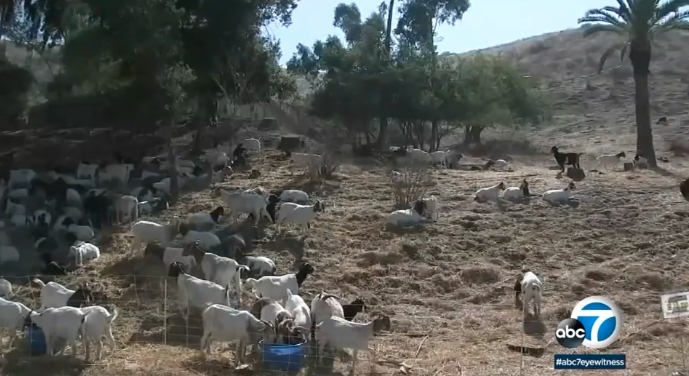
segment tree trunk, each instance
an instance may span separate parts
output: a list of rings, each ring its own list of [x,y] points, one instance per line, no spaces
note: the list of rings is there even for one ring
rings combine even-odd
[[[171,200],[170,204],[174,206],[177,202],[179,194],[177,167],[176,164],[176,158],[172,144],[172,138],[173,130],[172,132],[172,125],[167,133],[166,145],[167,153],[167,158],[170,164],[170,190]]]
[[[429,148],[429,152],[433,152],[436,151],[439,146],[438,125],[439,122],[437,120],[433,120],[432,122],[431,133],[431,138]]]
[[[637,151],[647,159],[650,167],[657,167],[657,161],[654,148],[651,122],[650,107],[650,97],[648,81],[649,69],[651,55],[650,44],[647,50],[640,50],[632,46],[629,56],[633,66],[635,87],[635,105],[637,132]]]
[[[391,38],[392,20],[394,8],[394,0],[390,0],[388,12],[385,43],[385,50],[387,55],[385,61],[387,62],[390,56],[391,52]],[[379,132],[377,142],[377,148],[382,151],[386,149],[387,140],[388,136],[388,119],[385,117],[381,117],[379,120]],[[384,107],[382,108],[387,108],[387,103],[383,103]],[[383,93],[385,98],[387,98],[387,93]]]
[[[465,128],[465,133],[464,144],[466,145],[477,144],[481,144],[481,134],[485,127],[477,125],[466,125]]]

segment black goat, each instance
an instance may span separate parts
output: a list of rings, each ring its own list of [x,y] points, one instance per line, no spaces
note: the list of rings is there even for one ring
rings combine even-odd
[[[559,152],[557,146],[552,146],[551,151],[561,169],[561,173],[565,171],[565,165],[570,165],[575,168],[580,169],[579,161],[580,157],[583,153],[563,153]]]

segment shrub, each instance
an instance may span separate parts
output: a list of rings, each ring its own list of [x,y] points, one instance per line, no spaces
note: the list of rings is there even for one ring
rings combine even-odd
[[[435,185],[430,168],[423,166],[418,167],[410,167],[404,168],[400,171],[400,175],[390,174],[392,189],[393,199],[396,205],[401,207],[408,206],[424,196],[428,188]]]

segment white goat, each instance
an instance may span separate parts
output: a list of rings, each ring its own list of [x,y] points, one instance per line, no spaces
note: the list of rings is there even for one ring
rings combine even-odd
[[[294,318],[294,323],[305,339],[309,337],[309,332],[312,324],[311,311],[308,305],[306,304],[301,296],[292,294],[288,289],[287,295],[288,295],[285,306],[285,310]],[[305,332],[300,328],[306,328]]]
[[[100,258],[100,250],[96,245],[89,243],[77,240],[74,245],[71,246],[69,250],[69,257],[73,257],[77,266],[81,266],[85,263]]]
[[[200,265],[206,279],[226,287],[230,282],[234,282],[238,294],[241,294],[241,282],[240,278],[241,270],[250,271],[249,266],[241,265],[231,258],[223,257],[212,253],[208,253],[202,248],[199,241],[195,241],[184,248],[183,256],[194,256],[196,264]]]
[[[570,182],[567,187],[563,189],[549,190],[542,194],[542,199],[551,204],[563,203],[568,201],[570,199],[572,191],[576,188],[574,182]]]
[[[382,330],[390,330],[391,324],[389,317],[383,316],[377,318],[370,322],[366,323],[361,323],[351,322],[339,317],[331,317],[316,325],[315,337],[319,345],[319,364],[323,362],[324,348],[328,344],[337,349],[349,349],[353,350],[352,359],[352,367],[351,374],[355,374],[356,364],[359,351],[364,351],[368,350],[368,344],[374,335]]]
[[[407,157],[408,157],[412,164],[431,164],[433,161],[433,159],[429,153],[423,150],[419,149],[412,149],[407,153]]]
[[[421,200],[425,203],[426,207],[426,213],[427,217],[436,220],[439,218],[438,207],[438,197],[434,195],[431,195],[431,197],[424,198]]]
[[[102,338],[105,335],[108,346],[114,351],[116,346],[112,331],[112,323],[118,315],[118,310],[114,307],[112,315],[106,308],[99,306],[91,306],[80,309],[86,314],[81,330],[85,351],[86,360],[90,358],[90,343],[94,341],[96,348],[96,360],[101,360]]]
[[[397,210],[389,214],[386,219],[386,223],[390,225],[397,226],[414,226],[419,224],[424,221],[425,216],[427,211],[426,203],[421,200],[415,202],[414,207],[410,209],[405,209]]]
[[[288,297],[287,290],[289,290],[293,295],[297,295],[301,285],[308,275],[312,274],[314,269],[309,263],[305,263],[300,266],[298,273],[292,273],[280,276],[265,276],[258,279],[249,278],[244,282],[253,289],[252,290],[257,297],[262,297],[270,299],[274,301],[282,301],[284,303]]]
[[[37,278],[32,281],[40,286],[41,286],[41,306],[39,310],[43,310],[47,308],[57,308],[66,306],[69,299],[78,291],[69,289],[58,283],[52,282],[45,283]],[[83,289],[79,290],[83,293]]]
[[[325,207],[318,199],[314,205],[304,205],[288,202],[281,204],[277,212],[275,221],[276,225],[275,229],[276,233],[279,231],[283,222],[293,223],[301,227],[302,231],[305,231],[310,228],[310,222],[314,220],[318,212],[324,212]]]
[[[165,246],[174,239],[179,229],[179,220],[175,218],[168,223],[162,225],[154,222],[146,221],[139,221],[132,226],[131,229],[134,239],[131,247],[136,253],[142,244],[156,243]]]
[[[532,303],[535,317],[540,317],[541,312],[542,292],[542,283],[538,277],[534,273],[529,271],[520,279],[519,278],[515,284],[515,299],[520,295],[524,296],[522,300],[524,318],[529,309],[527,304]]]
[[[239,365],[244,361],[245,353],[245,346],[248,344],[257,344],[261,339],[266,343],[272,343],[274,340],[274,328],[272,324],[258,319],[247,311],[241,311],[219,304],[212,304],[207,306],[203,309],[202,316],[203,328],[204,332],[200,344],[201,351],[210,354],[212,340],[216,340],[224,342],[237,341],[237,345],[235,357]]]
[[[58,339],[64,339],[72,348],[72,356],[75,356],[77,351],[76,341],[78,337],[85,319],[86,314],[81,309],[72,307],[60,307],[58,308],[49,308],[40,313],[34,311],[30,312],[29,316],[33,322],[42,329],[45,339],[48,355],[58,355],[52,353]],[[62,353],[63,349],[58,353]]]
[[[10,262],[18,262],[20,258],[19,252],[18,251],[15,247],[11,246],[2,245],[1,247],[0,245],[0,264]]]
[[[206,304],[221,304],[230,307],[229,292],[229,286],[223,287],[215,283],[197,278],[186,273],[185,269],[182,263],[178,262],[173,262],[170,267],[169,272],[169,276],[177,279],[179,307],[184,320],[188,320],[190,306],[203,309]]]
[[[430,155],[434,164],[439,164],[443,167],[447,168],[449,165],[449,158],[450,151],[437,151],[430,153]]]
[[[219,221],[221,216],[224,215],[224,208],[221,206],[219,206],[210,212],[204,213],[195,213],[191,215],[187,218],[187,223],[197,230],[202,230],[209,231],[215,228]]]
[[[503,193],[503,198],[509,200],[516,200],[521,199],[525,197],[529,197],[530,195],[528,182],[524,178],[519,187],[507,187]]]
[[[608,155],[601,155],[596,158],[597,164],[597,168],[599,169],[601,168],[606,170],[615,168],[623,158],[627,158],[625,152],[620,152],[620,153]]]
[[[491,201],[497,201],[499,196],[500,192],[506,188],[504,182],[501,182],[493,186],[485,188],[481,188],[477,190],[474,196],[474,200],[482,202]]]
[[[2,277],[0,277],[0,297],[6,298],[10,296],[10,295],[14,295],[13,292],[12,284],[7,280]],[[17,294],[19,290],[20,289],[17,289]]]
[[[289,190],[284,190],[280,193],[279,197],[280,201],[287,202],[300,203],[304,203],[309,202],[309,195],[305,192],[300,190],[296,190],[288,189]]]
[[[219,237],[215,234],[211,232],[203,232],[191,230],[186,233],[181,242],[186,245],[191,244],[198,241],[205,249],[209,249],[217,246],[221,244]]]
[[[237,258],[237,261],[244,265],[248,266],[252,274],[259,277],[264,276],[274,276],[276,270],[276,266],[274,261],[266,257],[262,256],[249,256],[243,255]]]
[[[270,215],[267,210],[267,204],[265,198],[261,195],[252,194],[243,192],[228,192],[224,190],[221,190],[221,196],[228,209],[232,213],[229,215],[233,218],[233,222],[236,222],[239,216],[243,213],[254,215],[254,224],[257,225],[260,218],[263,217],[268,218],[268,220],[272,222]]]
[[[337,317],[344,318],[344,312],[342,306],[334,295],[328,294],[323,291],[311,301],[311,311],[313,318],[313,322],[319,323],[333,316]]]
[[[32,311],[28,307],[21,303],[15,302],[0,298],[0,329],[9,330],[10,338],[8,346],[10,349],[17,336],[17,330],[21,330],[24,326],[25,317]]]
[[[116,214],[117,222],[121,224],[123,217],[127,217],[130,222],[138,219],[138,199],[133,196],[126,195],[121,197],[117,200],[115,204],[116,208]]]
[[[77,179],[88,179],[92,181],[96,181],[97,171],[99,167],[98,164],[91,164],[86,161],[80,161],[80,162],[77,168],[76,175]]]

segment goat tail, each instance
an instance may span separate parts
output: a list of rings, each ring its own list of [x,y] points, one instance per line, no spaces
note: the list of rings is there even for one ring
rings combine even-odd
[[[255,286],[258,281],[257,279],[252,278],[248,278],[245,280],[245,284],[249,285],[247,286],[255,287]]]
[[[41,287],[45,287],[46,285],[43,281],[37,278],[34,278],[32,281],[37,284]]]

